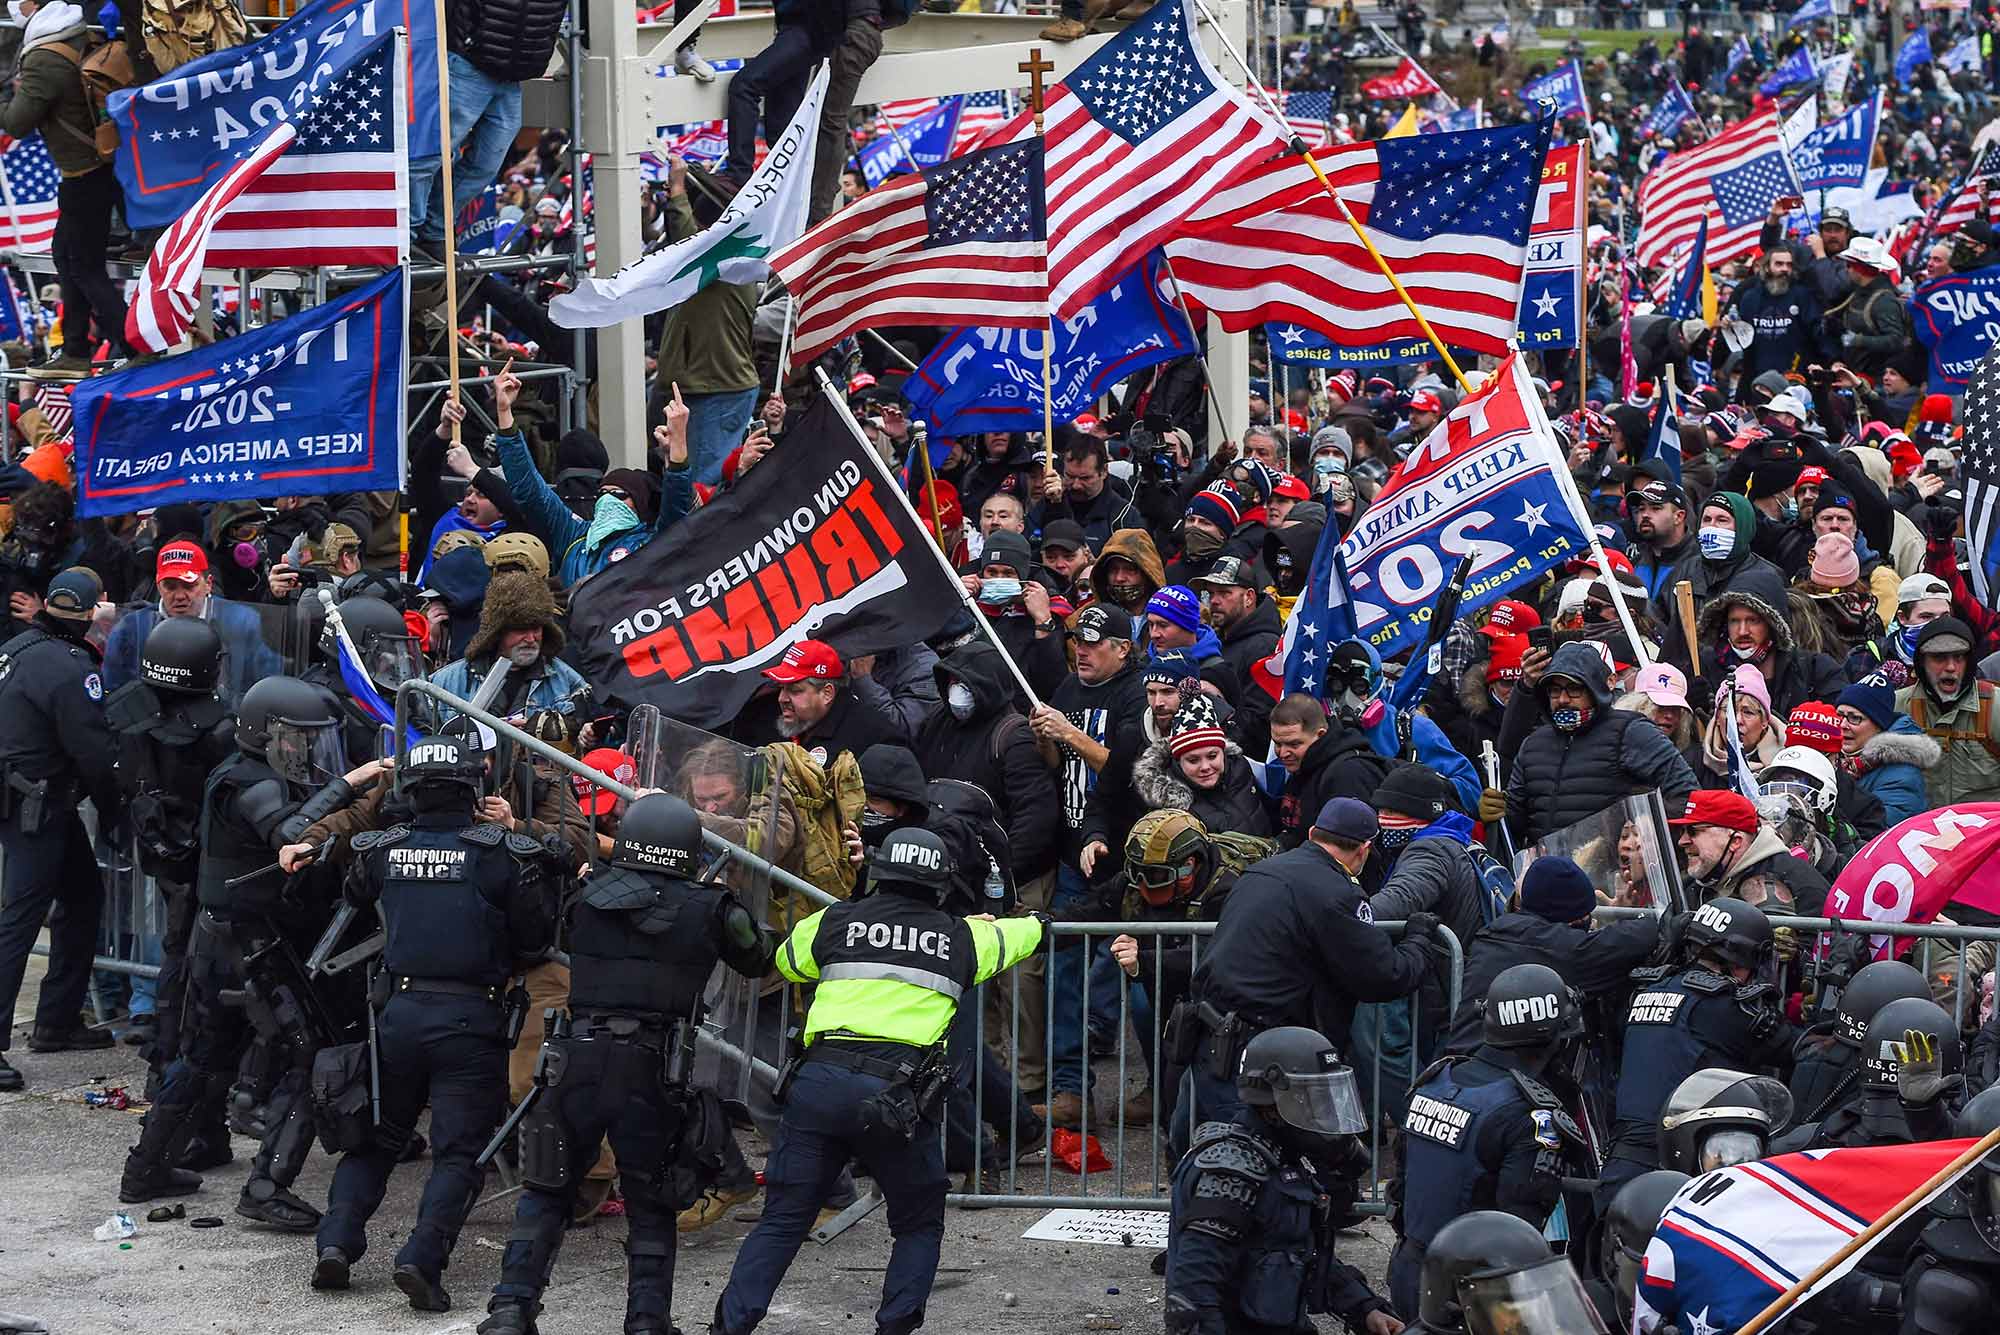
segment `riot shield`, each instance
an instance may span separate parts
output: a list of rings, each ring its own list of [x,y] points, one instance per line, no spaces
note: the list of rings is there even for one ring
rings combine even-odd
[[[1657,790],[1621,799],[1601,812],[1544,837],[1540,842],[1517,852],[1513,868],[1518,886],[1535,857],[1555,855],[1571,858],[1589,877],[1603,904],[1656,909],[1662,912],[1679,911],[1684,905],[1680,867],[1661,792]]]

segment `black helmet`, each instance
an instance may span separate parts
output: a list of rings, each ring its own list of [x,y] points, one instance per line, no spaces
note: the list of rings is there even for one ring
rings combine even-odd
[[[1988,1247],[2000,1253],[2000,1150],[1988,1154],[1974,1174],[1962,1180],[1957,1188],[1968,1200],[1971,1221]],[[1957,1136],[1980,1139],[2000,1126],[2000,1086],[1992,1086],[1969,1100],[1955,1118],[1954,1132]]]
[[[1685,956],[1691,960],[1702,955],[1714,956],[1732,966],[1758,970],[1773,959],[1774,935],[1766,914],[1757,907],[1734,898],[1718,898],[1700,905],[1688,920],[1683,940]]]
[[[447,735],[423,737],[410,747],[398,768],[398,780],[405,790],[449,786],[465,789],[476,800],[482,793],[485,770],[483,757],[465,745],[459,738]]]
[[[1861,1082],[1865,1090],[1896,1091],[1901,1060],[1901,1048],[1907,1031],[1916,1030],[1930,1035],[1937,1046],[1943,1076],[1959,1074],[1963,1061],[1962,1045],[1958,1029],[1947,1012],[1926,996],[1892,1000],[1877,1010],[1868,1025],[1860,1048]]]
[[[1552,1252],[1540,1229],[1511,1214],[1498,1211],[1474,1211],[1448,1222],[1434,1237],[1422,1264],[1419,1315],[1426,1332],[1455,1332],[1465,1329],[1458,1289],[1460,1279],[1531,1264],[1548,1259]]]
[[[1871,1020],[1886,1004],[1901,999],[1928,999],[1930,994],[1922,974],[1908,963],[1898,960],[1878,960],[1857,970],[1838,1000],[1833,1036],[1849,1048],[1860,1048]]]
[[[1696,1176],[1727,1165],[1763,1158],[1771,1138],[1790,1124],[1794,1104],[1787,1086],[1774,1078],[1721,1068],[1706,1068],[1690,1075],[1671,1092],[1663,1109],[1657,1137],[1658,1156],[1662,1167]]]
[[[1498,1048],[1551,1048],[1564,1041],[1582,1037],[1584,1030],[1582,1010],[1577,996],[1554,969],[1538,964],[1517,964],[1502,971],[1490,985],[1485,1000],[1483,1042]]]
[[[1295,1025],[1264,1030],[1250,1040],[1243,1053],[1235,1083],[1246,1106],[1270,1108],[1284,1124],[1308,1134],[1323,1137],[1356,1134],[1367,1128],[1352,1071],[1344,1065],[1330,1041],[1316,1030]]]
[[[1671,1200],[1692,1178],[1685,1172],[1662,1169],[1646,1172],[1624,1184],[1612,1197],[1602,1223],[1598,1262],[1600,1278],[1613,1291],[1618,1303],[1621,1330],[1630,1327],[1637,1281],[1647,1246]]]
[[[704,836],[699,816],[687,802],[670,794],[656,793],[639,798],[625,812],[611,857],[613,865],[689,878],[695,877]]]
[[[212,625],[202,617],[164,617],[148,633],[140,659],[140,677],[156,688],[192,695],[207,695],[213,691],[219,678],[223,652],[221,639]]]
[[[335,608],[369,678],[384,694],[394,692],[403,681],[422,675],[423,663],[419,644],[399,611],[383,598],[365,595],[347,598]],[[329,663],[339,664],[330,623],[326,631]]]
[[[871,894],[894,885],[921,889],[932,902],[941,904],[952,890],[954,869],[950,855],[942,839],[931,831],[916,827],[902,827],[891,832],[871,858],[869,886]]]
[[[296,677],[277,676],[261,679],[247,691],[239,705],[236,738],[240,751],[263,759],[284,778],[297,784],[324,783],[345,772],[339,709],[326,691]]]

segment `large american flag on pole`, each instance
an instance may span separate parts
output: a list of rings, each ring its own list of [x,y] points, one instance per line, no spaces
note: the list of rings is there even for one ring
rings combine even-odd
[[[57,194],[60,178],[40,132],[8,142],[0,156],[0,249],[46,254],[50,247],[57,216]]]
[[[1327,147],[1312,155],[1438,334],[1449,345],[1500,356],[1511,350],[1548,130],[1546,123],[1428,135]],[[1231,331],[1273,321],[1303,324],[1341,345],[1359,346],[1424,337],[1417,323],[1305,163],[1290,156],[1269,162],[1196,209],[1167,250],[1180,285]]]
[[[794,365],[807,364],[843,338],[865,328],[904,324],[1047,329],[1048,319],[1047,224],[1043,209],[1043,144],[1034,138],[974,152],[912,175],[898,176],[830,217],[770,258],[770,265],[796,299],[792,354]]]
[[[1192,0],[1164,0],[1074,70],[1047,94],[1045,119],[1048,257],[1053,315],[1070,319],[1174,231],[1188,212],[1284,147],[1285,137],[1274,123],[1216,72],[1192,27]]]
[[[1781,136],[1779,113],[1773,108],[1736,124],[1701,145],[1670,155],[1641,182],[1638,199],[1641,222],[1636,244],[1637,259],[1648,268],[1667,264],[1677,251],[1691,245],[1702,219],[1709,221],[1708,262],[1714,266],[1756,251],[1761,227],[1774,200],[1797,192]]]

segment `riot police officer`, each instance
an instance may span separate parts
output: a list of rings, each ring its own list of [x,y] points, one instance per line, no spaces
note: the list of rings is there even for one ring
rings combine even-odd
[[[1874,961],[1856,970],[1838,997],[1833,1018],[1807,1027],[1795,1048],[1795,1064],[1789,1086],[1802,1123],[1817,1123],[1856,1100],[1860,1084],[1860,1053],[1868,1024],[1882,1007],[1900,998],[1928,998],[1929,991],[1921,972],[1901,960]]]
[[[1329,1165],[1347,1160],[1366,1123],[1352,1073],[1325,1037],[1312,1029],[1290,1026],[1262,1030],[1246,1044],[1236,1082],[1242,1105],[1230,1121],[1203,1123],[1174,1173],[1166,1268],[1165,1328],[1170,1335],[1222,1335],[1242,1331],[1292,1332],[1310,1328],[1309,1312],[1339,1315],[1352,1330],[1389,1335],[1402,1329],[1389,1304],[1369,1289],[1360,1271],[1338,1260],[1332,1248],[1336,1230],[1330,1187],[1321,1177]]]
[[[1598,1313],[1619,1331],[1630,1331],[1633,1324],[1637,1285],[1648,1246],[1670,1202],[1692,1178],[1685,1172],[1663,1169],[1646,1172],[1624,1184],[1612,1198],[1598,1228],[1594,1278],[1585,1285]]]
[[[1469,1209],[1499,1209],[1541,1227],[1560,1199],[1562,1175],[1593,1176],[1597,1166],[1587,1141],[1561,1099],[1542,1079],[1563,1054],[1583,1039],[1582,1002],[1555,970],[1540,964],[1519,964],[1501,972],[1486,997],[1483,1044],[1472,1055],[1439,1058],[1414,1084],[1397,1149],[1402,1163],[1394,1178],[1400,1240],[1388,1267],[1392,1301],[1400,1312],[1417,1308],[1424,1255],[1439,1231]]]
[[[359,656],[362,670],[384,699],[392,702],[402,681],[425,675],[421,646],[396,607],[383,598],[357,594],[337,602],[339,617]],[[345,742],[349,755],[372,756],[379,750],[381,725],[374,716],[356,703],[340,667],[340,649],[330,621],[324,621],[319,635],[321,661],[305,670],[304,679],[328,690],[341,709],[345,730]]]
[[[343,774],[338,713],[322,691],[295,677],[264,678],[246,692],[237,710],[236,752],[207,778],[198,835],[201,851],[196,891],[200,910],[190,951],[188,982],[189,1027],[181,1054],[170,1066],[121,1177],[120,1200],[134,1202],[197,1191],[200,1177],[173,1167],[192,1133],[209,1126],[208,1111],[222,1102],[253,1028],[280,1053],[285,1067],[270,1098],[269,1125],[235,1209],[245,1217],[291,1231],[311,1231],[319,1213],[289,1190],[311,1146],[313,1129],[305,1095],[313,1055],[329,1038],[326,1017],[298,963],[322,928],[327,905],[315,901],[311,869],[301,869],[298,840],[310,823],[348,804],[381,773],[375,761]],[[225,994],[241,994],[241,1006],[224,1001]]]
[[[1496,1212],[1475,1212],[1454,1223],[1439,1239],[1446,1244],[1447,1264],[1425,1270],[1421,1331],[1465,1331],[1469,1335],[1606,1335],[1607,1329],[1569,1258],[1556,1256],[1544,1241],[1538,1257],[1530,1244],[1532,1228],[1515,1217]]]
[[[1911,1249],[1901,1283],[1902,1315],[1897,1335],[1972,1335],[1992,1329],[1994,1305],[2000,1301],[2000,1151],[1988,1155],[1973,1171],[1929,1205],[1917,1244]],[[1956,1119],[1955,1135],[1979,1139],[2000,1126],[2000,1087],[1991,1087],[1970,1100]]]
[[[1423,1262],[1417,1324],[1407,1328],[1411,1335],[1456,1335],[1467,1330],[1467,1314],[1461,1298],[1460,1282],[1467,1277],[1543,1263],[1553,1254],[1541,1231],[1512,1214],[1496,1211],[1477,1211],[1465,1214],[1439,1230]]]
[[[104,720],[100,651],[84,637],[104,590],[95,573],[77,566],[55,576],[31,625],[0,644],[0,849],[5,852],[0,908],[0,1015],[13,1013],[30,950],[46,918],[52,931],[49,968],[42,987],[28,1046],[37,1052],[109,1047],[112,1035],[86,1027],[80,1021],[102,913],[103,889],[90,839],[77,812],[86,795],[95,803],[100,829],[117,824],[124,802],[112,775],[116,749]],[[12,1036],[11,1025],[0,1027],[0,1091],[19,1090],[25,1082],[4,1057]]]
[[[235,723],[217,692],[223,657],[222,639],[206,618],[172,617],[160,620],[148,634],[141,652],[138,677],[112,693],[106,703],[106,719],[118,739],[120,784],[126,795],[140,870],[153,879],[168,909],[157,995],[157,1029],[148,1058],[156,1080],[178,1052],[188,944],[197,908],[193,886],[199,869],[201,794],[207,776],[233,752]],[[219,1119],[196,1134],[182,1165],[198,1171],[230,1161],[227,1131]]]
[[[411,746],[400,768],[398,784],[412,814],[409,824],[357,835],[345,892],[350,903],[379,909],[387,937],[371,990],[379,1067],[379,1113],[363,1147],[343,1154],[330,1187],[328,1208],[318,1228],[314,1289],[346,1289],[351,1266],[366,1250],[365,1229],[426,1104],[430,1104],[432,1166],[413,1227],[396,1257],[393,1279],[417,1311],[446,1311],[451,1304],[440,1278],[482,1180],[475,1159],[503,1117],[510,1035],[503,1002],[519,960],[545,952],[554,937],[556,866],[542,842],[474,817],[482,793],[483,761],[452,737],[426,737]]]
[[[884,1335],[905,1335],[921,1326],[942,1243],[946,1181],[937,1122],[950,1082],[950,1062],[939,1044],[969,989],[1026,958],[1043,939],[1043,918],[955,918],[940,906],[954,892],[954,868],[945,842],[929,830],[907,827],[892,832],[870,860],[869,895],[818,911],[800,922],[774,956],[779,971],[792,982],[817,984],[804,1024],[805,1051],[779,1082],[785,1109],[776,1147],[765,1169],[766,1203],[762,1218],[743,1243],[711,1321],[715,1335],[744,1335],[755,1329],[842,1167],[854,1156],[867,1167],[884,1197],[892,1241],[876,1328]]]
[[[1783,1021],[1774,984],[1774,934],[1763,910],[1739,900],[1722,897],[1703,904],[1685,921],[1672,963],[1633,971],[1636,988],[1627,1016],[1621,1068],[1615,1094],[1613,1136],[1595,1200],[1600,1212],[1623,1183],[1658,1166],[1659,1116],[1671,1093],[1693,1072],[1710,1067],[1788,1069],[1797,1031]]]
[[[1722,1068],[1706,1068],[1687,1077],[1669,1096],[1659,1116],[1658,1153],[1662,1168],[1695,1176],[1765,1157],[1774,1136],[1789,1124],[1794,1108],[1787,1088],[1774,1078]]]
[[[623,818],[609,865],[589,878],[571,915],[569,1027],[550,1034],[540,1057],[534,1105],[520,1126],[523,1191],[482,1335],[523,1335],[532,1328],[580,1184],[607,1132],[618,1163],[628,1222],[628,1295],[625,1335],[669,1335],[678,1211],[684,1203],[664,1190],[676,1157],[719,1163],[721,1137],[727,1134],[715,1093],[689,1087],[694,1028],[702,1021],[702,993],[718,959],[753,981],[767,972],[774,942],[731,894],[696,882],[703,830],[695,811],[679,798],[656,792],[634,802]]]
[[[1868,1023],[1859,1050],[1859,1096],[1824,1117],[1803,1148],[1852,1147],[1910,1143],[1949,1137],[1954,1115],[1964,1100],[1963,1051],[1960,1033],[1947,1012],[1926,996],[1899,998],[1880,1007]],[[1914,1075],[1905,1068],[1905,1055],[1929,1064]],[[1921,1053],[1905,1052],[1906,1045],[1922,1047]]]

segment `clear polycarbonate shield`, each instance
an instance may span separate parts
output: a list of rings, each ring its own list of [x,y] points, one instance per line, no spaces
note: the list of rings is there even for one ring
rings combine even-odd
[[[1574,1266],[1566,1257],[1551,1256],[1548,1260],[1518,1270],[1460,1278],[1457,1286],[1468,1335],[1608,1335],[1608,1328],[1587,1297]]]
[[[1679,911],[1684,905],[1680,866],[1662,795],[1655,790],[1626,798],[1517,852],[1513,868],[1518,886],[1532,862],[1540,856],[1564,856],[1576,862],[1596,887],[1601,904]]]
[[[265,758],[272,768],[292,784],[315,787],[324,785],[348,772],[342,728],[339,723],[299,722],[274,718],[269,727],[269,739],[265,747]]]
[[[390,635],[371,631],[358,647],[365,671],[385,697],[391,696],[402,682],[425,675],[423,653],[418,641],[414,635]]]
[[[1662,1127],[1669,1131],[1686,1124],[1713,1121],[1756,1119],[1773,1132],[1789,1124],[1795,1106],[1787,1086],[1774,1078],[1721,1068],[1705,1068],[1686,1077],[1671,1094],[1662,1112]]]
[[[1328,1071],[1307,1075],[1287,1075],[1284,1086],[1275,1091],[1274,1109],[1287,1124],[1308,1133],[1327,1136],[1360,1134],[1367,1129],[1367,1121],[1352,1069],[1347,1067],[1338,1067]]]

